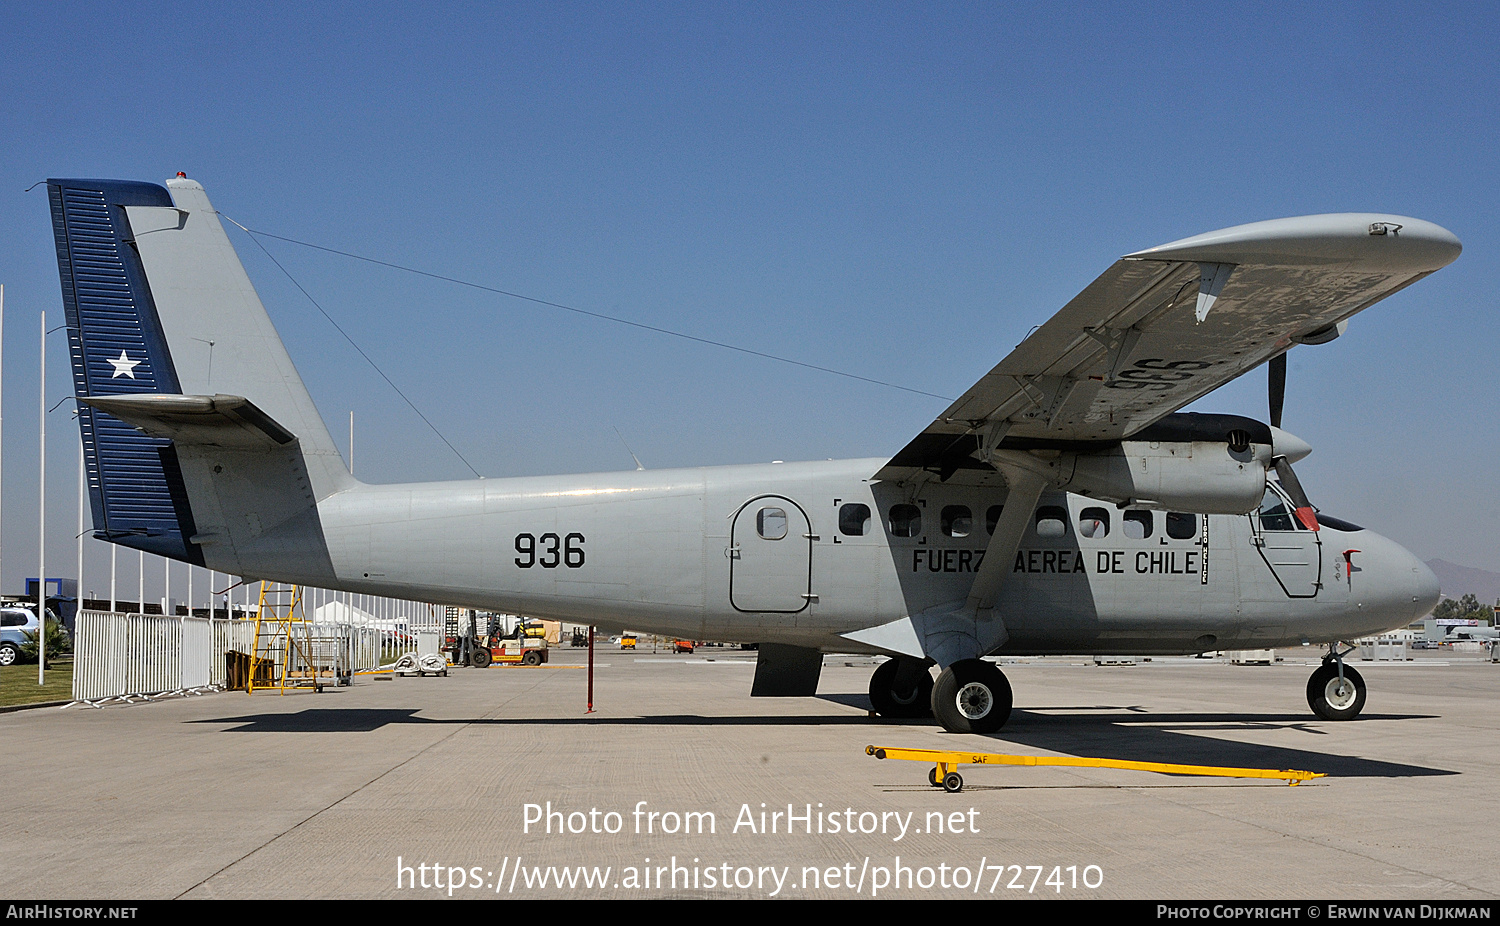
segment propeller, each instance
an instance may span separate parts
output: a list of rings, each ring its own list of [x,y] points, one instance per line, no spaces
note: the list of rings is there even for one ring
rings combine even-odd
[[[1287,353],[1283,352],[1270,360],[1268,367],[1268,399],[1270,415],[1270,424],[1277,429],[1281,427],[1285,394],[1287,363]]]
[[[1319,526],[1315,512],[1296,476],[1286,453],[1280,453],[1273,458],[1273,464],[1278,480],[1293,502],[1297,519],[1309,530],[1318,532]],[[1284,405],[1287,367],[1287,353],[1283,352],[1270,360],[1268,366],[1268,398],[1270,421],[1275,433],[1280,432]]]
[[[1308,530],[1319,531],[1319,525],[1315,512],[1296,476],[1287,457],[1279,456],[1274,459],[1274,465],[1278,480],[1291,499],[1295,507],[1295,516]]]

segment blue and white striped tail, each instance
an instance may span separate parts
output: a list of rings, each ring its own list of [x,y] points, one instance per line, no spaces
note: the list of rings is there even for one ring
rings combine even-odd
[[[114,180],[48,180],[49,193],[77,397],[101,402],[132,395],[180,395],[223,399],[215,407],[251,408],[297,442],[297,493],[308,505],[354,484],[200,184],[179,176],[164,185]],[[85,400],[79,411],[96,537],[176,559],[204,565],[203,539],[225,533],[225,520],[256,519],[268,533],[267,511],[221,510],[203,473],[183,469],[203,462],[175,439],[152,427],[153,437]],[[252,508],[279,508],[277,489],[269,486]]]
[[[49,180],[48,184],[76,394],[87,397],[181,392],[125,207],[130,206],[172,207],[167,189],[149,183],[91,180]],[[201,564],[202,553],[190,540],[196,532],[172,441],[148,436],[105,412],[82,405],[78,406],[95,536],[145,551]]]

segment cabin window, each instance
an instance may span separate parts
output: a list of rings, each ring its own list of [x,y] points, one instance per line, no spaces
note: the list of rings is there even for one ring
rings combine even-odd
[[[986,513],[986,530],[988,534],[993,535],[1004,507],[1000,505],[995,505],[989,507]]]
[[[863,536],[868,533],[871,516],[870,507],[860,503],[849,503],[841,506],[839,514],[839,531],[846,536]]]
[[[760,509],[757,515],[757,531],[760,537],[769,540],[780,540],[787,536],[787,516],[785,510],[780,508],[769,507]]]
[[[915,505],[907,504],[897,504],[890,509],[889,525],[892,536],[903,538],[910,538],[919,536],[921,532],[921,512]]]
[[[972,514],[970,508],[960,505],[950,505],[942,508],[940,520],[942,531],[946,536],[958,538],[966,537],[971,533],[972,525]]]
[[[1122,528],[1127,539],[1137,540],[1146,539],[1152,536],[1153,530],[1153,521],[1152,512],[1144,510],[1129,510],[1124,513]]]
[[[1166,516],[1166,532],[1169,537],[1175,539],[1192,539],[1196,537],[1198,532],[1197,515],[1188,513],[1168,512]]]
[[[1078,531],[1081,536],[1092,539],[1102,539],[1108,536],[1110,525],[1110,515],[1106,509],[1099,507],[1084,508],[1080,515],[1078,525]]]
[[[1036,510],[1035,521],[1036,533],[1039,538],[1048,539],[1060,538],[1066,536],[1066,524],[1068,515],[1065,509],[1057,506],[1041,506]]]

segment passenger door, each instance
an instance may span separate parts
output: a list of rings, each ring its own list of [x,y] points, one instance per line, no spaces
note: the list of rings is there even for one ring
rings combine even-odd
[[[808,517],[796,503],[784,496],[768,495],[750,500],[736,512],[731,530],[731,545],[728,549],[731,605],[739,612],[797,613],[806,608],[811,598],[811,566],[813,537]]]

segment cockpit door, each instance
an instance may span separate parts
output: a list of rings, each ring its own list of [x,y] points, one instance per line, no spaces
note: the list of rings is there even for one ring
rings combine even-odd
[[[1289,598],[1314,598],[1322,588],[1322,542],[1318,532],[1307,530],[1293,514],[1294,506],[1274,482],[1269,482],[1260,509],[1249,516],[1252,524],[1252,541],[1257,547],[1261,558]]]

